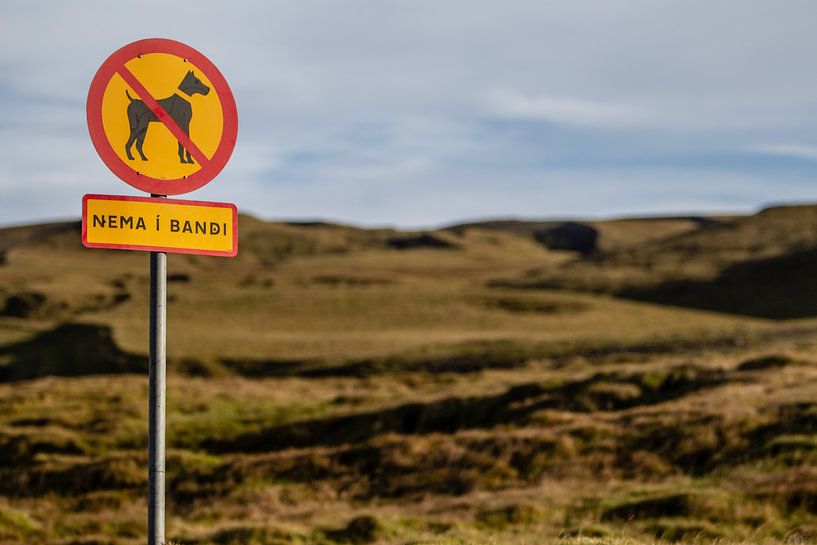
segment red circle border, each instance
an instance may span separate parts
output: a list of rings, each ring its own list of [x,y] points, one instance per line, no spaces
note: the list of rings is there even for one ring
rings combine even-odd
[[[89,131],[94,147],[103,161],[114,174],[133,187],[155,195],[177,195],[194,191],[209,183],[224,168],[234,149],[238,130],[238,116],[234,97],[224,77],[215,65],[205,56],[190,46],[174,40],[159,38],[151,38],[137,41],[121,47],[106,59],[95,74],[88,93],[86,112]],[[165,53],[187,59],[205,74],[214,87],[220,101],[223,113],[223,128],[220,142],[210,161],[193,174],[184,178],[165,180],[139,174],[116,154],[105,133],[102,118],[102,100],[109,81],[122,65],[140,54]]]

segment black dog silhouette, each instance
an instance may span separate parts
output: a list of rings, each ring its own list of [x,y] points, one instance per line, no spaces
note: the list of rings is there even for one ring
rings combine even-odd
[[[127,110],[130,132],[125,148],[128,160],[135,160],[131,153],[131,147],[135,141],[136,149],[142,160],[148,161],[142,150],[149,123],[159,121],[155,115],[142,100],[132,98],[126,88],[126,96],[130,101]],[[177,93],[171,96],[157,101],[165,111],[172,118],[185,134],[189,136],[189,127],[192,116],[192,105]],[[188,71],[177,88],[190,97],[195,94],[207,95],[210,89],[195,76],[193,71]],[[178,153],[181,163],[194,164],[189,151],[185,150],[181,142],[178,142]]]

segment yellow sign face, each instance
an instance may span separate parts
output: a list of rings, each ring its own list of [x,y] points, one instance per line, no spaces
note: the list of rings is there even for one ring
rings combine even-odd
[[[238,122],[234,97],[224,77],[209,59],[191,47],[171,40],[152,38],[131,43],[114,52],[100,67],[92,81],[86,105],[89,132],[94,146],[105,164],[119,177],[131,186],[154,195],[177,195],[198,189],[213,179],[225,166],[235,146]]]
[[[178,141],[164,123],[143,121],[140,117],[149,117],[153,114],[143,104],[141,96],[117,73],[112,77],[105,90],[102,100],[102,120],[105,134],[115,154],[124,162],[143,175],[159,179],[183,179],[199,171],[203,166],[193,158],[187,163],[187,149],[180,160]],[[217,92],[209,92],[214,86],[202,70],[180,57],[165,53],[151,53],[129,60],[124,66],[164,108],[171,117],[180,117],[182,129],[189,128],[189,136],[209,161],[213,157],[221,140],[223,128],[222,108]],[[191,70],[195,77],[188,84],[183,81]],[[134,141],[127,146],[131,133],[147,129],[145,133],[136,132]],[[180,116],[183,101],[190,105]],[[189,127],[183,126],[189,110]],[[180,86],[192,94],[187,94]]]
[[[86,247],[97,248],[138,250],[222,256],[235,256],[237,252],[237,210],[234,204],[102,195],[87,195],[83,198],[82,241]]]

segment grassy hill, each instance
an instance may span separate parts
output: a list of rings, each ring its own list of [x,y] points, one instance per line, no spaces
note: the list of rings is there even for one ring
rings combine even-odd
[[[642,543],[723,539],[727,543],[777,543],[817,539],[817,408],[817,318],[806,283],[816,238],[817,207],[772,208],[750,217],[538,222],[496,221],[415,232],[314,223],[274,223],[241,215],[238,258],[169,256],[168,536],[189,545],[282,544]],[[27,542],[67,545],[136,544],[144,541],[146,453],[147,254],[84,249],[76,222],[0,229],[0,544]]]
[[[577,251],[589,254],[614,251],[618,249],[635,247],[648,242],[664,239],[675,235],[692,233],[704,227],[718,224],[732,220],[732,217],[667,217],[618,219],[603,221],[580,221],[576,220],[550,221],[496,220],[456,225],[449,228],[454,231],[475,228],[511,233],[526,237],[532,237],[548,248]]]
[[[556,269],[549,267],[528,271],[524,278],[508,281],[507,286],[550,288],[603,293],[644,301],[775,319],[799,318],[817,315],[817,291],[811,287],[811,279],[817,270],[817,206],[791,206],[770,208],[752,216],[706,223],[699,228],[607,252],[599,252],[564,264]]]

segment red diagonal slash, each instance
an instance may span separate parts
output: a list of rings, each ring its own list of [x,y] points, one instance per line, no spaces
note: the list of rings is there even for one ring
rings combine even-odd
[[[147,90],[128,68],[123,65],[117,71],[119,74],[154,114],[158,120],[162,123],[194,158],[203,167],[209,162],[209,158],[202,152],[184,132],[173,119],[162,107],[158,102]]]

